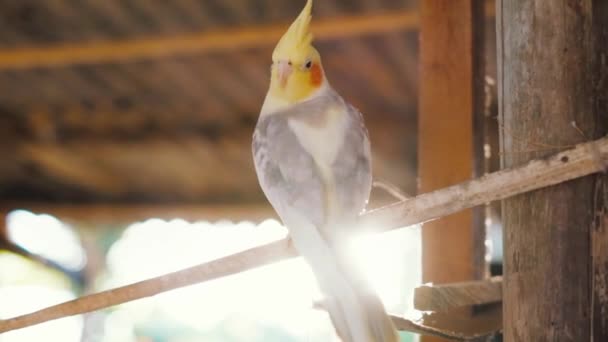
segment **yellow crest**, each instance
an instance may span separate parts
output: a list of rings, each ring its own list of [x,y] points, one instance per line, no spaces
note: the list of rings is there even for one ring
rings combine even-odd
[[[282,36],[273,53],[273,60],[288,57],[302,60],[307,57],[308,49],[311,45],[313,38],[310,28],[312,4],[312,0],[307,0],[307,3],[299,15],[290,26],[286,33]]]

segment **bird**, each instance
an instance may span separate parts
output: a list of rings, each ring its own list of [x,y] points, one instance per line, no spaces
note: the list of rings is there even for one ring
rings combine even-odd
[[[348,247],[352,237],[352,229],[368,202],[372,185],[371,149],[367,130],[361,113],[334,90],[327,79],[318,50],[313,45],[313,36],[310,29],[312,0],[307,0],[306,5],[278,42],[272,54],[270,84],[253,133],[252,148],[255,169],[259,183],[266,197],[288,230],[291,243],[310,266],[324,296],[323,304],[340,339],[345,342],[399,342],[399,336],[381,301],[349,255]]]

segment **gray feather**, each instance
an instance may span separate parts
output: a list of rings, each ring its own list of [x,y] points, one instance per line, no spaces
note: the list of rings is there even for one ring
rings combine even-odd
[[[346,252],[343,238],[348,236],[343,229],[349,229],[366,205],[371,189],[372,178],[370,148],[367,133],[360,113],[332,91],[279,112],[260,116],[253,138],[254,163],[260,184],[266,196],[289,230],[295,247],[311,266],[322,290],[326,295],[326,305],[337,332],[344,342],[397,342],[398,337],[390,319],[385,313],[383,305],[359,271],[350,261]],[[344,134],[327,144],[339,143],[336,155],[330,167],[331,183],[324,179],[321,171],[315,160],[303,146],[292,128],[295,120],[301,130],[301,123],[314,127],[323,127],[332,108],[346,115]],[[327,179],[327,164],[321,166]],[[330,208],[334,212],[329,215],[324,211]],[[331,192],[332,206],[327,204]],[[314,150],[321,154],[318,144]],[[331,216],[331,222],[325,221]]]
[[[332,166],[332,171],[336,184],[337,197],[343,223],[352,223],[365,207],[371,188],[371,159],[369,151],[369,141],[360,113],[344,101],[333,91],[325,96],[320,96],[291,107],[283,112],[260,117],[253,138],[253,148],[254,162],[260,184],[265,194],[279,215],[283,218],[282,211],[290,207],[307,216],[316,227],[325,227],[324,219],[326,216],[323,198],[324,191],[322,179],[312,157],[301,145],[295,134],[288,125],[290,120],[302,121],[312,125],[322,124],[324,119],[322,115],[327,112],[328,107],[338,104],[343,107],[347,114],[347,130],[337,157]]]

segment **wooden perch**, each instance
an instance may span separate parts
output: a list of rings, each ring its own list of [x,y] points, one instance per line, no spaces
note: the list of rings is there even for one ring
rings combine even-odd
[[[370,212],[363,217],[362,222],[364,227],[375,227],[374,230],[381,231],[416,224],[457,212],[461,210],[553,185],[601,171],[607,172],[608,138],[605,137],[594,142],[579,144],[576,148],[565,151],[545,159],[533,160],[522,166],[512,169],[506,169],[486,175],[480,178],[417,196],[411,200],[399,202]]]
[[[481,178],[456,185],[418,196],[408,200],[372,211],[363,216],[361,230],[380,232],[407,226],[451,214],[460,210],[571,180],[605,170],[608,159],[608,138],[602,138],[597,141],[581,144],[572,149],[557,154],[547,159],[535,160],[516,168],[489,174]],[[296,256],[285,239],[270,244],[255,248],[207,263],[130,285],[94,294],[18,317],[0,321],[0,333],[21,328],[64,317],[94,311],[190,285],[240,272],[288,258]]]
[[[502,277],[495,277],[487,280],[455,283],[436,285],[424,285],[415,289],[414,296],[414,305],[415,309],[423,311],[446,311],[458,307],[495,303],[502,301]]]

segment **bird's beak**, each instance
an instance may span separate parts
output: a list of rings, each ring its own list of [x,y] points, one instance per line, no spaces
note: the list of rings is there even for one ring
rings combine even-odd
[[[278,73],[279,83],[281,87],[282,88],[286,88],[285,87],[290,76],[293,70],[292,67],[288,61],[280,61],[278,64]]]

